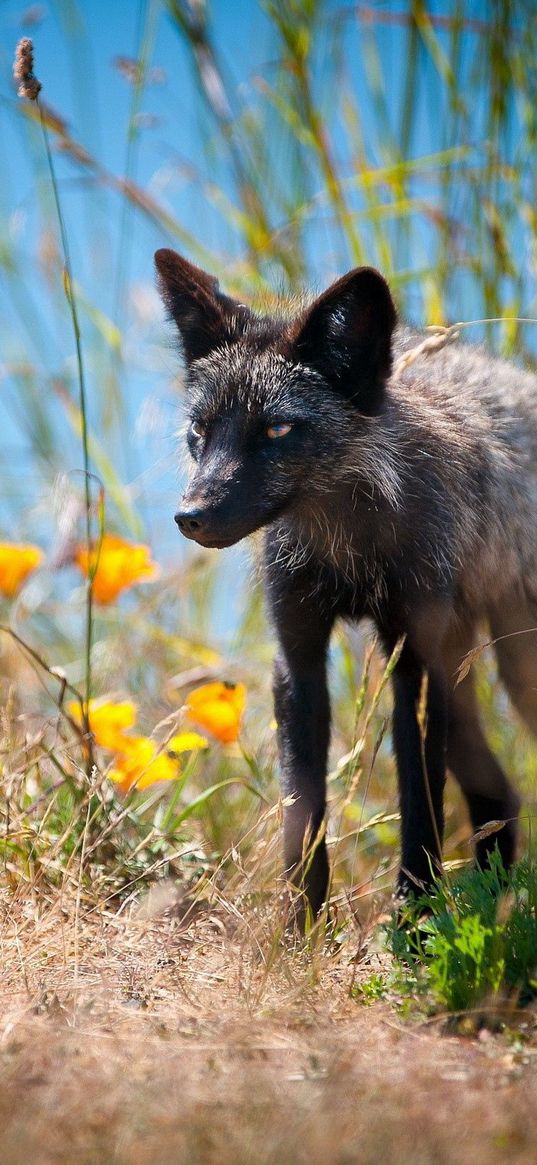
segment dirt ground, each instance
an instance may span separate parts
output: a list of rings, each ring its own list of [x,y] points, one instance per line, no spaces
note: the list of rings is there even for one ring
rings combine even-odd
[[[0,1018],[0,1165],[193,1165],[327,1165],[472,1165],[505,1162],[534,1165],[537,1159],[537,1015],[528,1010],[521,1030],[468,1038],[448,1033],[442,1018],[401,1017],[396,998],[365,1004],[350,994],[352,983],[384,968],[386,956],[371,954],[368,962],[355,966],[350,948],[337,955],[270,950],[260,920],[215,910],[185,920],[176,908],[147,917],[84,910],[84,903],[28,900],[4,901],[1,935],[3,973]]]

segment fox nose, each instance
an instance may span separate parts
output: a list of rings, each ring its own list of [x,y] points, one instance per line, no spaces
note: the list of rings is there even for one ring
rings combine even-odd
[[[181,533],[187,537],[194,537],[203,533],[206,524],[204,520],[204,515],[202,510],[185,510],[176,513],[174,519]]]

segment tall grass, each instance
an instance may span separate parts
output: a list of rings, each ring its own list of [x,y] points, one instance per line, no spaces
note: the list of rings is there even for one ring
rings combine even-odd
[[[59,35],[67,58],[90,50],[96,65],[95,88],[122,120],[123,150],[115,158],[47,99],[54,91],[52,62],[43,52],[38,63],[46,88],[40,111],[52,146],[68,243],[74,253],[67,308],[77,304],[88,401],[81,403],[61,281],[65,255],[58,245],[35,108],[19,106],[6,91],[2,110],[13,151],[4,181],[1,259],[4,287],[3,499],[0,513],[4,536],[41,541],[49,564],[4,611],[1,695],[4,709],[2,848],[8,877],[25,885],[72,878],[103,896],[130,895],[144,882],[173,872],[202,895],[250,885],[253,898],[271,892],[277,849],[275,750],[268,677],[271,649],[258,591],[240,550],[220,558],[172,543],[176,453],[173,437],[180,411],[176,355],[169,353],[150,273],[152,245],[172,244],[223,278],[229,291],[269,304],[279,293],[317,286],[354,263],[376,263],[392,280],[403,316],[426,323],[496,319],[500,322],[468,329],[469,338],[486,337],[495,349],[535,362],[537,329],[516,319],[533,316],[537,233],[535,73],[537,29],[530,0],[471,6],[452,0],[441,14],[420,0],[399,7],[290,0],[236,6],[236,30],[217,4],[146,0],[133,8],[136,64],[122,62],[115,82],[104,80],[112,56],[106,30],[66,24]],[[397,805],[387,739],[389,708],[381,664],[352,633],[340,629],[333,651],[334,743],[329,789],[333,806],[334,902],[348,921],[366,919],[376,892],[390,885],[397,852]],[[99,756],[92,781],[81,779],[86,756],[65,708],[66,688],[93,693],[137,697],[141,730],[162,739],[161,725],[180,709],[189,686],[213,677],[242,679],[250,698],[241,749],[214,747],[190,763],[179,789],[137,794],[123,801],[107,779],[107,756]],[[150,543],[162,567],[160,580],[93,613],[91,635],[82,620],[92,613],[73,567],[73,547],[89,536],[88,470],[104,484],[107,529]],[[536,759],[501,700],[483,685],[484,711],[498,750],[516,770],[530,774]],[[460,862],[469,856],[469,828],[456,795],[449,791],[447,858]],[[240,24],[250,20],[257,40],[253,68]],[[83,104],[95,87],[82,75],[78,95]],[[51,17],[64,20],[67,10],[58,0]],[[266,844],[265,881],[257,859]],[[98,109],[86,108],[86,122],[98,121]],[[479,664],[484,679],[493,674],[486,659]]]

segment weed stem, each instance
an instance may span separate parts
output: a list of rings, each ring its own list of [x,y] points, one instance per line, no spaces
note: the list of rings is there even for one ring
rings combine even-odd
[[[86,537],[89,565],[92,560],[91,497],[86,384],[78,313],[73,283],[69,243],[64,219],[46,124],[38,96],[36,99],[59,227],[64,263],[64,287],[72,322],[76,349],[82,436]],[[83,713],[84,732],[88,742],[86,768],[88,779],[90,778],[94,764],[91,733],[89,722],[89,702],[92,690],[91,655],[93,632],[93,582],[97,563],[93,563],[93,567],[89,566],[86,587],[85,664],[85,695]]]

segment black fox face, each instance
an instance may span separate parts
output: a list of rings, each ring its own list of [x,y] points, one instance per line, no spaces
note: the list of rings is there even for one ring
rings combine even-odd
[[[188,372],[189,420],[186,439],[196,467],[175,519],[183,535],[207,547],[229,546],[288,512],[306,496],[314,504],[315,496],[334,487],[348,441],[349,424],[355,429],[382,406],[383,387],[391,366],[391,336],[396,318],[388,287],[378,273],[366,268],[353,272],[337,283],[296,320],[260,317],[220,293],[215,280],[170,251],[159,251],[156,260],[163,299],[179,329]]]
[[[321,377],[311,369],[292,362],[270,348],[257,354],[246,341],[224,346],[196,363],[190,374],[190,416],[187,441],[196,466],[176,520],[182,533],[206,546],[227,546],[268,524],[296,504],[303,494],[325,486],[329,468],[335,466],[342,437],[342,404],[326,391]]]

